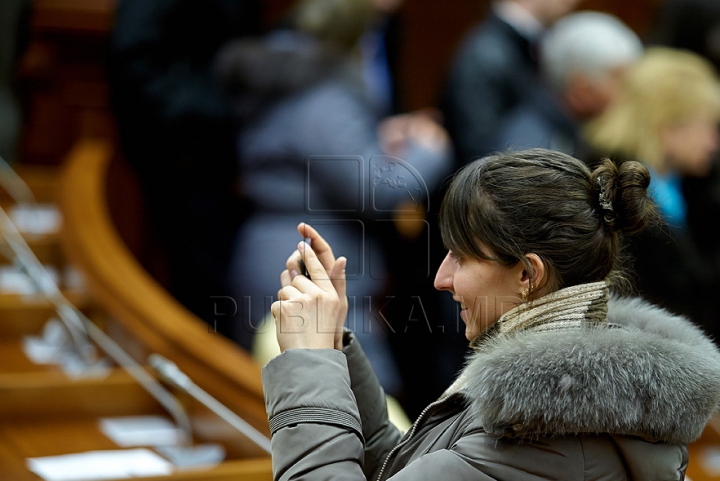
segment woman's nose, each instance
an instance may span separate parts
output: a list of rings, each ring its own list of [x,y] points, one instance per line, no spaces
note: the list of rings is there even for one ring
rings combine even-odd
[[[452,281],[453,277],[452,261],[449,252],[444,259],[436,274],[434,282],[434,287],[438,290],[451,290],[453,285]]]

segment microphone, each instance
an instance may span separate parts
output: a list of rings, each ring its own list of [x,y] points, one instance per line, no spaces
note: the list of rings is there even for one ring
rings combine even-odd
[[[201,403],[228,423],[234,428],[261,448],[270,454],[271,452],[271,440],[221,403],[197,385],[184,373],[179,368],[176,364],[159,354],[156,353],[149,356],[149,360],[150,364],[161,377],[167,382],[179,388]]]
[[[0,206],[0,236],[5,242],[0,242],[0,251],[30,277],[40,294],[53,304],[56,312],[67,328],[78,352],[88,365],[93,361],[90,359],[93,348],[88,339],[92,339],[99,347],[140,384],[143,388],[167,410],[183,433],[179,440],[182,445],[189,445],[192,441],[192,427],[188,416],[179,401],[163,386],[156,380],[134,359],[65,297],[48,272],[32,251],[18,229],[4,210]],[[13,196],[19,201],[29,199],[34,202],[33,197],[22,194],[23,190],[30,191],[20,177],[5,162],[5,166],[0,165],[0,170],[11,171],[14,175],[13,182],[26,188],[15,188]],[[5,187],[5,182],[0,174],[0,183]]]
[[[37,204],[31,189],[7,162],[1,155],[0,157],[0,184],[12,198],[16,204]]]

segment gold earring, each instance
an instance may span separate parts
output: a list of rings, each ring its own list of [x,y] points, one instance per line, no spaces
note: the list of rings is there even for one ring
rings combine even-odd
[[[521,293],[522,304],[523,303],[527,303],[528,301],[529,290],[523,290]]]

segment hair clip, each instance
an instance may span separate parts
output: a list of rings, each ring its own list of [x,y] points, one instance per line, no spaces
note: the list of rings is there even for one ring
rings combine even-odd
[[[600,189],[599,198],[599,204],[603,210],[614,211],[612,201],[610,200],[608,195],[606,182],[600,177],[596,178]]]

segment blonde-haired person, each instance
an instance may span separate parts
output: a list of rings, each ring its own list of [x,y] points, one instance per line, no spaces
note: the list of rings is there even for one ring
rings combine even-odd
[[[717,123],[720,119],[720,86],[712,65],[701,57],[688,51],[657,47],[649,49],[628,75],[618,100],[599,118],[587,128],[589,140],[598,148],[642,161],[661,176],[673,173],[700,176],[707,174],[711,165],[711,155],[718,147]]]
[[[713,298],[712,289],[720,279],[720,265],[706,247],[716,245],[703,230],[709,219],[705,218],[708,212],[718,212],[720,203],[704,196],[705,192],[712,192],[717,168],[713,161],[720,142],[717,129],[720,118],[720,85],[713,66],[701,57],[688,51],[657,47],[648,49],[643,57],[628,74],[616,102],[601,116],[589,125],[586,131],[587,140],[599,151],[610,155],[619,161],[630,159],[642,161],[649,168],[652,179],[649,192],[658,207],[663,222],[633,240],[630,250],[634,257],[638,288],[643,295],[660,304],[691,317],[713,334],[718,334],[716,306],[708,300]],[[689,187],[691,183],[711,187],[703,190]]]

